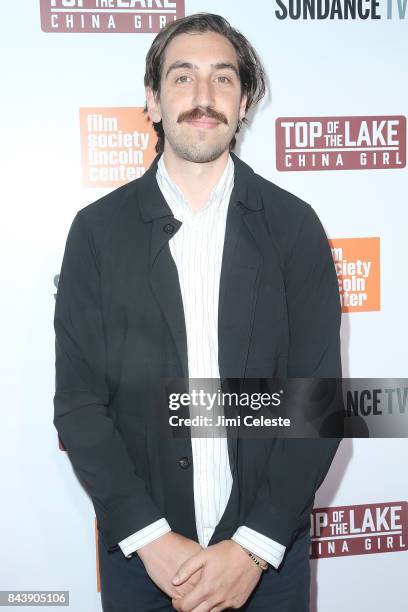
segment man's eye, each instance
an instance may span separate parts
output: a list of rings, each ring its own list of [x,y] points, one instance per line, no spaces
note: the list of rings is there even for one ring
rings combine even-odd
[[[188,75],[180,75],[176,80],[176,82],[179,82],[184,83],[189,81],[187,81],[190,77]]]
[[[216,78],[223,84],[229,83],[230,81],[230,79],[228,77],[224,76],[220,76]]]

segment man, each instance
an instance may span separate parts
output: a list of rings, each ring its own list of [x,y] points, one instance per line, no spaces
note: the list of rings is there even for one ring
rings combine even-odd
[[[232,609],[297,612],[309,610],[309,519],[316,491],[325,477],[338,446],[339,439],[287,439],[175,438],[160,436],[161,380],[170,377],[211,378],[340,377],[340,306],[337,281],[329,245],[320,222],[309,205],[256,174],[231,151],[248,110],[264,95],[264,74],[259,58],[249,42],[220,16],[204,13],[179,19],[158,33],[147,55],[145,79],[147,110],[158,135],[157,156],[145,175],[77,212],[69,233],[60,274],[55,313],[56,349],[55,425],[77,473],[91,497],[98,519],[101,591],[104,612],[139,612],[158,609],[202,612]]]

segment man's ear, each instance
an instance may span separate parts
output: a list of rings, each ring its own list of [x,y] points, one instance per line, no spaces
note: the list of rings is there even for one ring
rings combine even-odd
[[[240,103],[239,112],[239,120],[242,121],[246,114],[246,109],[247,99],[248,97],[246,93],[242,95]]]
[[[161,122],[161,115],[160,106],[157,95],[153,91],[150,87],[146,87],[145,92],[146,102],[148,115],[152,122],[157,123]]]

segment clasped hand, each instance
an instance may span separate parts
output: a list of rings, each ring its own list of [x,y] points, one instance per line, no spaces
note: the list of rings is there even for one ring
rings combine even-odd
[[[177,572],[178,580],[173,580],[173,584],[181,585],[198,571],[201,570],[201,576],[193,589],[185,597],[171,599],[173,607],[180,612],[217,612],[230,608],[237,609],[244,605],[260,578],[262,570],[254,564],[239,544],[232,540],[224,540],[200,551],[182,563]]]
[[[198,543],[171,531],[138,551],[148,573],[152,580],[171,598],[174,609],[180,612],[219,612],[228,608],[237,609],[244,605],[260,578],[262,571],[249,557],[239,544],[232,540],[225,540],[203,549]],[[180,580],[174,580],[178,576]]]

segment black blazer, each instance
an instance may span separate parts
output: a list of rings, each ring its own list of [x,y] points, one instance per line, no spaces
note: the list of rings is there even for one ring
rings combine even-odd
[[[159,430],[159,381],[164,377],[187,377],[187,343],[182,301],[177,270],[168,243],[182,223],[174,217],[155,180],[158,155],[144,175],[80,210],[74,218],[67,239],[57,291],[54,322],[56,337],[56,380],[54,423],[76,473],[92,500],[103,541],[110,548],[134,532],[164,516],[174,531],[197,541],[194,507],[191,438],[164,439]],[[233,153],[235,180],[228,211],[220,284],[219,311],[219,368],[221,377],[341,377],[340,338],[341,311],[337,279],[327,238],[315,211],[305,202],[258,175]],[[209,544],[229,538],[240,525],[246,525],[287,546],[308,531],[315,493],[326,475],[341,439],[227,439],[234,485],[226,508]]]

